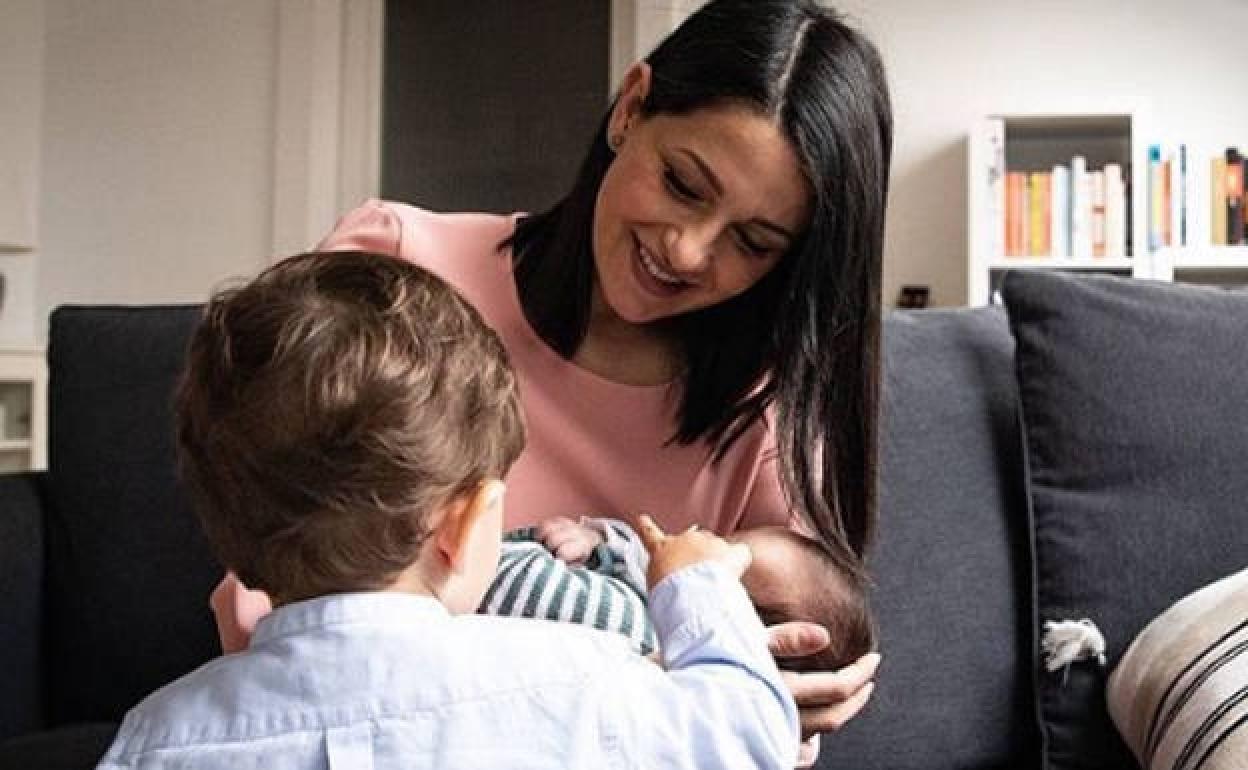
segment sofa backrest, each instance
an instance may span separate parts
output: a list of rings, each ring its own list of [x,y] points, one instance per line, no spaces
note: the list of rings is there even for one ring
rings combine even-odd
[[[52,313],[49,337],[49,477],[45,662],[49,724],[85,721],[116,721],[143,696],[219,653],[215,631],[206,600],[220,573],[176,480],[171,425],[171,395],[199,309],[190,305],[158,307],[63,307]]]
[[[880,525],[869,557],[882,660],[875,691],[865,711],[839,732],[825,738],[819,767],[890,770],[1003,767],[1026,768],[1036,755],[1038,735],[1032,702],[1029,555],[1027,517],[1012,340],[1003,309],[991,307],[955,310],[893,311],[884,321],[881,444]]]
[[[1000,308],[895,312],[885,319],[880,527],[870,559],[883,662],[869,708],[840,732],[825,738],[820,767],[897,770],[1003,766],[1024,767],[1023,757],[1036,756],[1036,730],[1032,707],[1027,537],[1012,339]],[[206,597],[221,575],[176,480],[173,457],[170,399],[199,310],[195,306],[65,307],[52,314],[49,346],[51,511],[47,535],[49,560],[47,652],[51,723],[118,719],[144,695],[217,654],[218,646]]]

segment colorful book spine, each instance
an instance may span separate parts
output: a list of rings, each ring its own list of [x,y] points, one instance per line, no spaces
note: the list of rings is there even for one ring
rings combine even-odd
[[[1175,203],[1175,213],[1174,218],[1177,223],[1177,235],[1176,244],[1183,247],[1187,246],[1189,242],[1188,233],[1188,223],[1187,150],[1185,144],[1180,144],[1178,150],[1177,177],[1177,184],[1172,185],[1173,198]]]
[[[1055,164],[1050,173],[1050,239],[1051,255],[1056,258],[1070,257],[1070,170],[1064,166]]]
[[[1244,160],[1236,148],[1227,148],[1225,155],[1226,170],[1225,174],[1226,186],[1227,245],[1240,245],[1244,240],[1245,229],[1244,220]]]
[[[1104,166],[1105,192],[1105,257],[1125,257],[1127,252],[1126,246],[1127,232],[1127,214],[1128,198],[1121,164],[1111,163]]]
[[[1106,182],[1103,170],[1090,172],[1089,176],[1091,193],[1091,215],[1092,257],[1104,257],[1106,253]]]
[[[1048,172],[1032,172],[1029,177],[1029,255],[1034,256],[1049,256],[1051,231],[1050,216],[1050,186],[1051,178]]]
[[[1160,249],[1164,245],[1163,236],[1164,219],[1162,166],[1161,159],[1161,149],[1159,145],[1150,145],[1148,151],[1148,178],[1149,182],[1148,191],[1149,213],[1147,233],[1149,249],[1153,251]]]
[[[1024,208],[1023,201],[1026,190],[1026,175],[1021,172],[1007,172],[1006,177],[1006,241],[1005,254],[1009,256],[1023,256],[1023,214]]]
[[[1071,163],[1071,179],[1070,186],[1071,208],[1071,256],[1075,258],[1089,258],[1092,252],[1090,185],[1085,156],[1073,156]]]
[[[1211,226],[1209,230],[1214,246],[1227,246],[1227,158],[1220,155],[1213,159],[1213,167],[1209,175],[1212,181],[1209,187],[1209,216],[1211,216]]]

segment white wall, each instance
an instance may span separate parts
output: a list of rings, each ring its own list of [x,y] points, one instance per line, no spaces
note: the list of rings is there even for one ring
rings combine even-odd
[[[4,277],[5,284],[0,306],[0,347],[27,347],[34,339],[34,285],[37,254],[33,252],[37,241],[42,103],[42,81],[44,26],[43,0],[0,0],[0,272]]]
[[[322,177],[306,173],[322,155],[291,172],[276,157],[275,146],[287,147],[303,119],[278,92],[305,68],[289,62],[301,39],[321,40],[323,32],[292,35],[281,19],[309,10],[318,21],[363,0],[45,0],[43,78],[43,103],[38,250],[32,255],[5,255],[0,267],[17,258],[39,272],[30,315],[40,338],[48,310],[63,302],[196,302],[225,277],[251,273],[269,259],[279,238],[282,190]],[[885,268],[885,301],[892,301],[902,283],[929,283],[937,305],[964,302],[966,237],[964,135],[970,123],[984,113],[1149,109],[1160,136],[1248,146],[1248,100],[1238,95],[1248,59],[1243,42],[1248,16],[1245,0],[1195,0],[1183,7],[1168,0],[1027,1],[1015,0],[844,0],[841,4],[879,43],[891,71],[897,115],[897,136]],[[632,36],[643,44],[698,4],[695,0],[613,0],[631,4]],[[357,81],[343,77],[345,103]],[[316,78],[303,77],[302,88],[319,89]],[[297,195],[316,197],[307,186]]]
[[[61,303],[109,302],[122,303],[198,301],[222,278],[251,273],[267,261],[271,237],[278,0],[124,0],[47,0],[46,11],[42,197],[36,316],[42,333],[48,310]]]
[[[957,305],[965,302],[966,216],[966,153],[963,137],[974,120],[989,113],[1142,111],[1148,127],[1144,142],[1160,138],[1217,147],[1248,146],[1248,103],[1242,86],[1248,67],[1248,3],[1243,0],[1003,0],[841,0],[831,4],[850,14],[880,46],[892,80],[896,125],[895,151],[886,248],[884,298],[891,304],[903,283],[930,284],[935,304]]]

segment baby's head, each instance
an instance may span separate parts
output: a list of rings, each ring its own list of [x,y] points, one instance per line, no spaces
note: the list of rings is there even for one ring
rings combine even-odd
[[[179,461],[209,540],[220,559],[248,585],[265,591],[281,604],[333,593],[386,588],[420,559],[425,543],[451,503],[472,497],[506,472],[523,446],[524,436],[514,377],[501,344],[474,309],[437,277],[412,264],[383,255],[345,253],[297,255],[274,265],[244,286],[219,292],[208,303],[190,344],[187,366],[175,399]],[[496,549],[485,567],[491,574],[497,560]]]
[[[762,527],[737,532],[727,539],[749,545],[754,558],[741,580],[761,619],[768,625],[792,621],[812,622],[827,629],[831,638],[830,646],[816,654],[779,660],[782,668],[800,671],[828,671],[840,669],[872,650],[875,644],[875,630],[867,599],[866,585],[861,570],[813,540],[784,527]]]

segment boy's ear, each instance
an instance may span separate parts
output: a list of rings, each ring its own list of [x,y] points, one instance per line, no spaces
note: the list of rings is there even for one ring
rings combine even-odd
[[[483,482],[473,490],[453,499],[444,506],[443,517],[435,532],[437,548],[452,571],[459,571],[475,537],[487,537],[496,540],[500,537],[501,511],[505,487],[501,480],[491,479]],[[482,528],[490,528],[490,532],[482,532]]]

